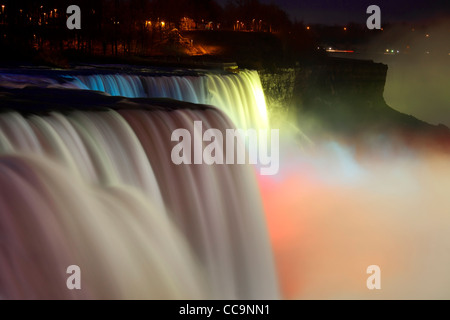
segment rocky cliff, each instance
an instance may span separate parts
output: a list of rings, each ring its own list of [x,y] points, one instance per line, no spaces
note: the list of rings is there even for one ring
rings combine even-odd
[[[261,83],[265,93],[266,101],[271,118],[281,116],[286,116],[289,112],[289,110],[292,106],[294,95],[294,89],[299,69],[289,68],[284,68],[282,69],[278,69],[274,71],[266,71],[268,70],[259,71]]]
[[[388,69],[386,65],[369,61],[345,59],[329,58],[315,63],[288,69],[281,69],[274,71],[260,71],[261,80],[265,93],[270,114],[279,118],[288,119],[300,127],[303,132],[310,136],[329,134],[349,137],[366,136],[370,134],[383,135],[388,137],[393,135],[405,137],[407,135],[409,139],[427,139],[431,136],[435,140],[450,141],[450,130],[443,126],[433,126],[412,116],[401,113],[387,105],[383,96]]]

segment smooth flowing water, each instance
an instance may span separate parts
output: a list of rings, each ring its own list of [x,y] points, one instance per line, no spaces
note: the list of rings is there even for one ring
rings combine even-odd
[[[248,71],[237,75],[160,78],[115,75],[77,77],[76,81],[93,90],[134,97],[155,96],[217,105],[219,109],[213,107],[172,109],[149,106],[145,109],[133,106],[98,110],[76,110],[24,113],[6,111],[0,114],[0,227],[3,243],[0,259],[0,298],[61,298],[230,299],[268,299],[279,298],[278,284],[254,167],[247,165],[174,165],[171,160],[171,134],[175,129],[184,128],[193,133],[193,121],[203,121],[204,130],[214,127],[223,130],[240,125],[267,125],[264,97],[257,73]],[[77,264],[82,270],[82,290],[68,290],[66,286],[66,267]]]
[[[118,74],[75,76],[72,84],[77,88],[104,92],[114,96],[122,96],[132,98],[168,98],[188,102],[215,106],[227,114],[238,128],[263,128],[268,126],[268,120],[265,99],[259,76],[257,71],[243,70],[237,74],[228,74],[224,75],[208,74],[201,76],[143,76]]]

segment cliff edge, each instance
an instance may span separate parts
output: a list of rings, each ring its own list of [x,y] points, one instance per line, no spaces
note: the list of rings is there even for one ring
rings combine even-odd
[[[387,105],[383,97],[388,69],[387,65],[365,60],[326,58],[311,64],[306,64],[295,68],[281,69],[274,71],[260,71],[261,80],[266,96],[269,112],[277,118],[284,118],[295,122],[304,133],[311,137],[338,136],[348,139],[359,140],[375,136],[382,137],[392,140],[400,140],[404,143],[428,143],[450,146],[450,129],[443,125],[435,126],[427,123],[412,116],[399,112]]]

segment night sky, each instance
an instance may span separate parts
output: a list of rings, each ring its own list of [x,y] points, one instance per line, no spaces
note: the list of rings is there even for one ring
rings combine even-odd
[[[400,22],[404,21],[411,22],[425,21],[444,17],[450,18],[450,0],[345,0],[260,0],[261,2],[270,3],[276,3],[283,9],[290,14],[291,18],[308,23],[343,24],[350,22],[363,23],[367,20],[366,10],[368,6],[374,4],[380,6],[382,15],[382,22]],[[229,1],[227,0],[218,0],[223,6]]]

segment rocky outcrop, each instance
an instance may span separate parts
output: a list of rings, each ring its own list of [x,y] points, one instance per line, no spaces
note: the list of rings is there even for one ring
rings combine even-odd
[[[279,69],[275,71],[270,71],[264,70],[259,72],[262,86],[265,93],[266,101],[269,113],[272,116],[278,116],[287,114],[294,98],[294,89],[298,70],[293,68],[286,68],[284,69]]]
[[[349,98],[369,102],[379,102],[384,101],[383,96],[384,88],[388,69],[386,65],[370,61],[343,59],[329,59],[320,64],[303,66],[296,79],[295,88],[295,93],[303,102],[303,107],[308,108],[313,101],[320,99],[329,102],[348,100]]]
[[[401,113],[387,105],[383,96],[388,69],[386,65],[370,61],[330,58],[289,69],[281,69],[274,71],[260,71],[261,82],[265,92],[269,113],[273,116],[291,121],[309,136],[328,134],[350,137],[361,137],[373,134],[387,136],[407,136],[407,139],[427,139],[431,137],[435,140],[445,140],[448,145],[450,141],[450,131],[447,127],[431,125],[412,116]]]

